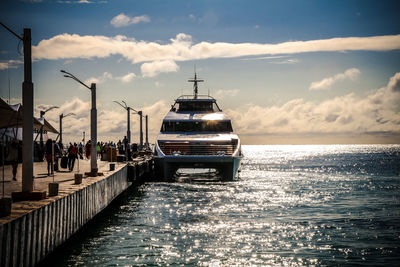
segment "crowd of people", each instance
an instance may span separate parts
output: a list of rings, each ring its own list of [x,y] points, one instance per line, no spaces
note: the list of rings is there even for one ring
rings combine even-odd
[[[87,160],[90,159],[92,150],[91,141],[89,140],[85,145],[80,142],[79,144],[75,143],[69,143],[68,147],[66,151],[61,143],[57,143],[49,138],[45,145],[45,152],[47,163],[48,175],[52,175],[54,172],[59,170],[59,159],[65,157],[67,161],[67,167],[69,171],[73,171],[76,159],[84,159],[85,156]],[[128,150],[128,158],[131,159],[131,157],[136,155],[137,145],[130,145],[126,142],[126,138],[123,140],[116,143],[112,142],[97,142],[96,146],[96,150],[97,158],[102,160],[106,160],[106,155],[108,150],[111,149],[117,150],[119,154],[124,155],[127,148]]]
[[[70,142],[65,148],[63,143],[50,139],[48,139],[41,149],[42,152],[38,161],[43,161],[44,158],[47,163],[47,175],[49,176],[53,175],[55,171],[59,171],[61,167],[71,172],[74,170],[75,162],[77,160],[90,159],[92,151],[91,142],[89,139],[84,145],[81,141],[79,144]],[[96,149],[97,158],[101,160],[107,160],[107,151],[116,150],[119,155],[127,155],[129,160],[137,155],[137,144],[129,145],[126,136],[122,141],[120,140],[116,143],[111,141],[109,142],[97,142]],[[7,160],[12,166],[13,181],[16,181],[17,168],[21,158],[20,156],[21,152],[20,150],[21,146],[20,142],[16,139],[8,146],[7,153]]]

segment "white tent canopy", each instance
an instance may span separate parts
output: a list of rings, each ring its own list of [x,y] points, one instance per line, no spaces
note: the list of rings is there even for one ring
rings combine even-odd
[[[5,129],[12,128],[22,128],[23,116],[23,108],[21,104],[11,105],[7,104],[4,100],[0,98],[0,129],[5,128]],[[34,118],[34,127],[38,132],[41,129],[46,132],[50,132],[58,134],[58,132],[48,121],[43,118]],[[22,129],[19,130],[22,132]]]

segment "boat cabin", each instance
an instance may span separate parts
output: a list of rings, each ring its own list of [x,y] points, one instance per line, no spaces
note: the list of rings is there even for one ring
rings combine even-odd
[[[176,99],[174,106],[173,104],[170,111],[179,112],[220,112],[222,111],[217,104],[215,99],[209,96],[203,96],[205,97],[203,98],[187,98],[190,97],[185,95]],[[194,96],[189,96],[192,97]]]

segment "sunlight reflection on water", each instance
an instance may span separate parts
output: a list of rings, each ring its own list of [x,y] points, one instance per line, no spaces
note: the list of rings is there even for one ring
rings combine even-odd
[[[142,186],[136,195],[129,196],[118,209],[108,214],[104,222],[99,222],[96,229],[74,245],[61,261],[65,265],[85,265],[89,264],[114,265],[197,265],[201,266],[240,265],[287,265],[294,266],[390,263],[395,264],[400,261],[400,160],[400,146],[243,146],[245,156],[239,181],[226,183],[219,182],[191,183],[152,183]]]

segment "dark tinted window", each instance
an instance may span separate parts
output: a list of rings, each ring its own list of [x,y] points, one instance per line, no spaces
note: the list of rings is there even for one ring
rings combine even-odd
[[[213,121],[199,121],[177,122],[163,122],[162,129],[161,127],[161,132],[233,132],[232,127],[230,121]]]
[[[206,112],[216,112],[220,111],[220,110],[214,102],[210,101],[197,101],[199,102],[193,101],[180,101],[182,102],[178,102],[175,106],[177,112],[197,111]]]

